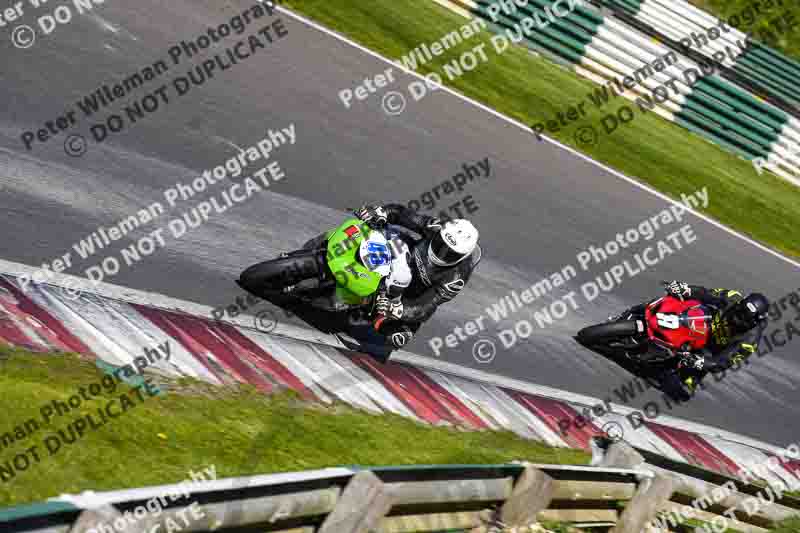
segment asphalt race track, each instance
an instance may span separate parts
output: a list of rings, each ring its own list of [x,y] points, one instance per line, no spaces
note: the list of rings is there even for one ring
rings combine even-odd
[[[174,66],[167,50],[242,12],[252,4],[236,0],[219,9],[210,1],[107,2],[42,36],[28,50],[13,47],[7,27],[1,42],[0,96],[4,110],[0,127],[0,207],[4,214],[0,258],[32,265],[52,262],[100,226],[110,226],[163,198],[164,190],[221,164],[274,131],[294,125],[297,140],[272,152],[286,176],[267,190],[190,231],[112,277],[107,282],[216,306],[226,304],[242,293],[232,281],[244,267],[292,248],[340,221],[344,209],[372,201],[409,202],[462,170],[462,164],[490,159],[490,177],[469,182],[462,191],[441,198],[431,215],[470,194],[480,209],[471,216],[481,232],[484,259],[458,302],[441,308],[409,350],[433,356],[428,339],[449,334],[512,290],[519,292],[569,264],[578,268],[577,277],[498,324],[487,318],[484,332],[440,353],[441,359],[604,399],[631,377],[604,359],[578,346],[571,337],[578,329],[659,293],[659,280],[675,278],[708,285],[760,291],[778,298],[799,287],[797,267],[691,214],[648,243],[641,242],[585,272],[578,267],[576,254],[591,245],[600,246],[666,208],[667,202],[560,147],[536,141],[532,134],[443,91],[432,92],[395,117],[383,112],[379,93],[346,109],[337,94],[390,67],[381,60],[284,14],[254,20],[242,35],[225,39],[227,47],[281,18],[274,41],[247,58],[179,97],[170,82],[213,55],[207,50]],[[796,441],[796,430],[787,421],[800,418],[797,389],[799,337],[670,413],[781,445]],[[581,294],[580,286],[689,222],[697,240],[588,303]],[[169,71],[87,118],[75,103],[104,84],[112,85],[161,59],[169,63]],[[531,314],[573,290],[580,308],[504,350],[496,333]],[[90,127],[166,85],[170,101],[99,144],[91,137]],[[75,257],[69,273],[78,275],[153,230],[228,185],[223,181],[85,261]],[[75,110],[78,124],[27,150],[20,135],[43,127],[69,110]],[[472,356],[473,343],[480,338],[493,339],[499,349],[491,363],[481,364]],[[88,143],[83,157],[67,155],[64,142],[70,134],[84,135]],[[395,90],[403,90],[414,79],[395,68]],[[26,22],[35,26],[36,17],[48,11],[27,6]],[[709,202],[725,202],[711,190]]]

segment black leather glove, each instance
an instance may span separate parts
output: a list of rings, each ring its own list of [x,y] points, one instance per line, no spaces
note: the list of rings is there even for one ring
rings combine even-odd
[[[389,336],[389,340],[391,344],[394,348],[399,349],[403,347],[410,342],[413,337],[413,332],[407,326],[403,326],[401,329],[393,333]]]
[[[705,371],[706,365],[705,358],[692,352],[684,351],[680,351],[676,353],[680,358],[681,362],[681,366],[699,371]]]
[[[680,299],[682,302],[686,296],[687,297],[691,295],[691,289],[687,283],[674,280],[670,282],[664,282],[665,286],[665,290],[667,294]]]
[[[386,296],[380,293],[376,298],[374,309],[374,314],[384,316],[388,315],[389,310],[391,306],[391,300]]]
[[[383,206],[375,204],[377,205],[364,205],[353,213],[360,219],[371,227],[379,229],[386,225],[388,218],[388,212]]]
[[[430,217],[426,224],[426,230],[437,232],[442,230],[443,224],[439,218],[435,217]]]
[[[382,316],[396,320],[400,320],[403,315],[403,305],[400,299],[401,298],[391,299],[384,295],[379,295],[376,299],[374,311],[376,315]]]

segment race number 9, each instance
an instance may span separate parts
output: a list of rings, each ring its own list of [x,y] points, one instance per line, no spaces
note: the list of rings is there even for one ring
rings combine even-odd
[[[678,329],[680,326],[679,321],[679,317],[673,314],[669,314],[657,313],[656,316],[658,325],[664,328],[669,329]]]

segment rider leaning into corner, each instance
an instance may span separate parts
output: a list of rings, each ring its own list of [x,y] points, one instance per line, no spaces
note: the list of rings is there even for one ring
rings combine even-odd
[[[365,205],[354,214],[368,225],[380,229],[387,225],[400,226],[420,235],[422,239],[416,243],[399,236],[409,247],[399,260],[399,270],[406,270],[406,279],[390,287],[387,294],[378,296],[375,307],[376,313],[388,319],[377,322],[376,327],[394,348],[400,348],[406,345],[423,322],[430,318],[439,306],[455,298],[464,287],[481,258],[481,249],[478,243],[479,231],[466,219],[456,219],[444,223],[438,218],[421,214],[400,204]]]
[[[702,374],[706,372],[720,372],[740,363],[756,352],[766,326],[769,303],[766,297],[756,292],[744,297],[740,291],[720,288],[711,289],[678,281],[670,281],[665,287],[667,294],[681,300],[692,299],[715,309],[711,322],[711,332],[708,344],[699,352],[678,352],[682,365]],[[693,392],[699,383],[694,377],[690,376],[683,381]],[[644,304],[630,309],[622,314],[643,313]],[[660,351],[666,349],[650,343],[648,350]]]

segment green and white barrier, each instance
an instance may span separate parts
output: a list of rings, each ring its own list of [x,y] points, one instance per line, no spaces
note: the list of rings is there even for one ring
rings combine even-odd
[[[779,96],[796,107],[800,106],[800,96],[796,89],[800,83],[800,64],[777,51],[749,39],[747,34],[736,28],[751,25],[760,17],[766,16],[752,9],[734,15],[724,22],[682,0],[606,0],[602,2],[616,6],[675,40],[691,43],[706,57],[713,58],[716,52],[723,52],[725,58],[722,62],[765,93]],[[707,45],[698,48],[698,40],[703,41],[702,36],[706,36]],[[777,30],[788,27],[793,21],[788,19],[785,24],[777,26]]]

